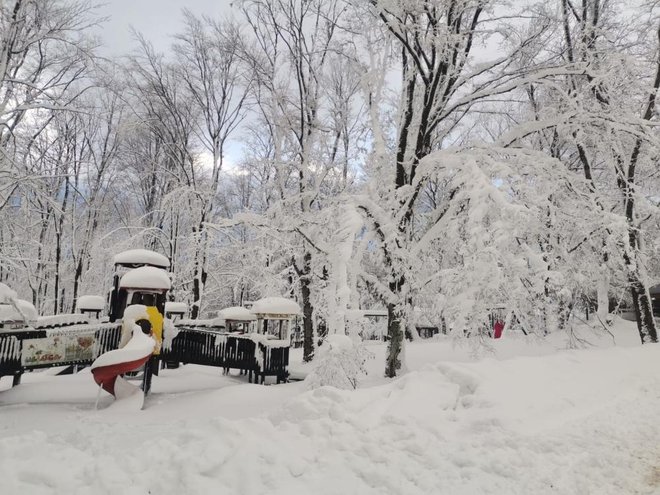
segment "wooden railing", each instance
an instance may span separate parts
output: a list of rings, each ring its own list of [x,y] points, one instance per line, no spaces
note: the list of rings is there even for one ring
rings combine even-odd
[[[288,373],[289,347],[271,347],[266,343],[258,342],[249,335],[233,335],[222,331],[218,331],[208,328],[178,327],[178,335],[173,338],[168,348],[164,347],[161,353],[161,359],[167,362],[177,362],[219,367],[226,369],[237,369],[247,374],[251,382],[264,382],[266,376],[275,376],[278,383],[287,379]]]
[[[48,367],[78,365],[82,366],[89,365],[100,355],[110,350],[117,348],[120,340],[121,329],[119,323],[104,323],[93,325],[76,325],[51,329],[33,329],[29,328],[4,331],[0,332],[0,376],[11,375],[18,376],[26,371]],[[75,349],[77,343],[79,348]]]
[[[89,365],[100,355],[118,347],[122,330],[118,323],[105,323],[96,325],[80,325],[51,329],[21,329],[0,332],[0,376],[11,375],[18,377],[24,372],[29,370],[56,366]],[[264,382],[266,376],[274,376],[279,384],[288,378],[289,345],[270,346],[268,341],[251,335],[235,335],[207,328],[179,327],[177,336],[173,338],[170,345],[162,349],[160,359],[166,362],[178,362],[218,367],[226,369],[237,369],[247,374],[250,382]],[[75,343],[84,343],[76,350]]]

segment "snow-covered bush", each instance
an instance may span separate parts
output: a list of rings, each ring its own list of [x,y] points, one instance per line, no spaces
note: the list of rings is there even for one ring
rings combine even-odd
[[[3,283],[0,283],[0,304],[10,304],[13,299],[17,298],[17,293],[13,290]]]
[[[319,349],[319,357],[315,360],[316,365],[305,380],[307,387],[313,389],[326,385],[344,389],[356,389],[360,378],[367,373],[364,367],[365,361],[373,356],[361,343],[354,343],[347,335],[333,334],[327,337],[323,345]]]

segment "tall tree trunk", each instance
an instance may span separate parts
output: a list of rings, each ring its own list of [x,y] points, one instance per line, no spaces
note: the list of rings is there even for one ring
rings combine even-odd
[[[69,181],[67,177],[65,180],[64,196],[62,202],[62,210],[56,224],[55,268],[54,289],[54,299],[53,310],[55,315],[61,312],[61,308],[63,305],[61,300],[62,296],[60,293],[60,281],[62,250],[62,236],[64,220],[68,202],[69,190]]]
[[[193,273],[193,302],[191,316],[194,319],[198,318],[201,312],[201,306],[205,283],[207,275],[205,268],[205,258],[206,244],[205,237],[207,233],[205,226],[205,212],[203,212],[198,227],[192,231],[197,232],[199,236],[195,251],[195,257]]]
[[[639,259],[638,235],[637,230],[632,222],[632,218],[628,218],[628,208],[627,213],[629,236],[629,247],[624,252],[623,258],[627,268],[628,274],[628,278],[636,319],[637,326],[642,344],[658,342],[658,333],[652,311],[652,305],[649,288],[642,273],[640,273],[642,260]]]
[[[388,318],[388,345],[386,357],[385,377],[395,377],[402,366],[400,357],[403,346],[404,334],[402,327],[400,316],[397,312],[394,303],[387,304]]]
[[[398,309],[394,303],[387,304],[388,315],[387,332],[388,338],[388,345],[386,357],[385,377],[394,377],[402,367],[401,354],[404,343],[404,330],[402,327],[401,316]],[[390,290],[395,294],[400,294],[405,281],[403,276],[394,275],[395,280],[389,283]]]
[[[311,300],[311,255],[308,251],[304,253],[303,261],[303,265],[302,269],[298,268],[294,261],[294,266],[299,277],[303,310],[303,361],[308,362],[312,360],[314,356],[314,339],[313,316],[313,308]]]
[[[198,319],[201,309],[201,280],[198,261],[196,261],[195,266],[193,277],[193,290],[192,288],[193,301],[191,311],[191,319]]]
[[[81,256],[76,264],[75,273],[74,271],[73,291],[72,298],[74,306],[78,298],[78,293],[83,270],[83,260]]]
[[[619,173],[618,184],[623,196],[625,216],[627,221],[628,233],[628,245],[624,248],[623,257],[627,270],[627,275],[635,312],[638,330],[642,344],[658,342],[657,328],[653,317],[651,300],[649,290],[643,270],[643,261],[641,257],[641,239],[636,221],[635,206],[635,193],[636,167],[642,143],[641,139],[637,137],[626,171],[623,160],[619,157]],[[645,120],[649,119],[655,105],[655,100],[653,96],[644,116]],[[660,86],[660,64],[659,62],[654,91]]]
[[[658,343],[657,327],[653,318],[651,300],[648,287],[637,279],[631,282],[631,293],[637,321],[637,327],[642,343]]]
[[[56,234],[55,259],[55,266],[54,287],[53,292],[54,296],[53,307],[53,314],[57,315],[58,311],[59,303],[58,305],[60,294],[60,275],[61,253],[61,232],[57,231]]]

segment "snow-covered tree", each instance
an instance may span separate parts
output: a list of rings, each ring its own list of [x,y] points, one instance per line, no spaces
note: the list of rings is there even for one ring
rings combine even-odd
[[[324,84],[332,70],[330,65],[333,52],[339,51],[337,41],[340,20],[346,11],[346,5],[339,0],[321,1],[288,0],[280,2],[245,0],[240,5],[251,32],[251,41],[246,43],[245,56],[255,74],[255,95],[261,129],[268,130],[270,162],[273,172],[272,178],[277,199],[271,211],[280,215],[294,234],[298,248],[291,253],[290,264],[293,271],[292,275],[298,282],[303,314],[304,360],[311,360],[314,354],[314,310],[312,288],[320,264],[315,262],[315,239],[321,227],[314,220],[317,211],[323,206],[322,198],[329,191],[328,179],[332,179],[336,164],[337,152],[326,155],[328,141],[336,142],[338,133],[346,131],[335,124],[335,136],[328,136],[326,128],[331,126],[330,104]],[[346,102],[346,92],[342,90],[341,95]]]
[[[373,226],[383,252],[383,262],[386,267],[386,279],[378,281],[388,308],[389,348],[385,374],[393,377],[401,366],[399,355],[403,344],[404,331],[409,324],[404,317],[410,306],[412,294],[406,286],[414,282],[405,278],[406,264],[400,257],[414,235],[414,217],[419,198],[427,184],[416,180],[420,161],[432,151],[446,146],[454,134],[459,132],[466,115],[481,103],[494,99],[519,87],[527,80],[545,77],[549,73],[534,66],[523,72],[514,66],[514,55],[540,34],[534,31],[513,43],[500,45],[507,50],[486,61],[476,63],[473,53],[476,46],[493,42],[496,34],[505,39],[509,39],[504,25],[498,25],[496,10],[505,7],[499,3],[473,0],[428,0],[412,2],[372,0],[370,10],[382,23],[400,57],[402,82],[394,139],[390,141],[386,134],[374,138],[375,149],[372,158],[378,164],[373,167],[380,172],[373,180],[371,199],[361,203],[360,208]],[[385,129],[378,121],[379,114],[372,112],[372,129]],[[389,162],[389,167],[384,167],[383,162]]]
[[[354,341],[349,336],[338,334],[331,334],[326,339],[323,346],[319,351],[319,356],[315,361],[314,367],[305,380],[306,387],[313,389],[323,386],[330,386],[342,389],[356,389],[361,377],[366,374],[365,363],[371,356],[362,343]]]
[[[624,3],[583,0],[578,7],[568,0],[559,0],[556,4],[540,7],[537,14],[554,20],[554,34],[547,46],[541,47],[527,56],[524,63],[534,60],[548,60],[580,67],[581,72],[528,85],[527,93],[535,122],[534,126],[520,125],[513,134],[558,158],[569,168],[581,171],[602,199],[594,206],[598,211],[618,213],[628,225],[628,235],[623,243],[600,247],[601,259],[598,302],[601,319],[607,313],[608,289],[616,274],[623,272],[637,318],[639,334],[643,342],[657,341],[657,330],[652,316],[646,268],[648,260],[646,225],[651,225],[648,220],[659,215],[652,199],[654,192],[645,185],[654,174],[658,143],[654,127],[657,89],[660,85],[660,60],[658,56],[658,17],[653,12],[644,22],[637,16],[631,17]]]

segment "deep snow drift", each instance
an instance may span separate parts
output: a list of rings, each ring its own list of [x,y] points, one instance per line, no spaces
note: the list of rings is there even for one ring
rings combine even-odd
[[[377,344],[369,347],[377,357],[368,363],[372,373],[356,392],[324,387],[308,393],[303,382],[268,387],[246,384],[240,377],[222,376],[220,370],[192,365],[160,372],[143,411],[125,413],[105,408],[113,399],[104,395],[98,411],[94,410],[96,387],[88,371],[59,378],[48,372],[25,375],[23,384],[8,391],[8,377],[0,385],[0,493],[87,493],[354,494],[613,494],[660,493],[660,345],[625,346],[556,352],[557,343],[527,339],[505,339],[494,343],[493,352],[476,356],[471,347],[454,347],[450,341],[416,342],[408,346],[409,374],[390,382],[380,376],[384,346]],[[617,342],[634,344],[634,327],[619,322],[628,337]]]

